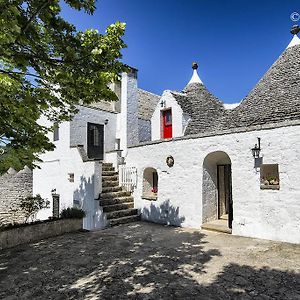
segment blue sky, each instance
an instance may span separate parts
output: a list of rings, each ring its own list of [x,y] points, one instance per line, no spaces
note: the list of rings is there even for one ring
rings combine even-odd
[[[199,76],[210,91],[221,100],[226,103],[240,102],[250,91],[272,64],[285,49],[293,36],[288,32],[294,23],[290,20],[291,13],[295,11],[300,13],[300,0],[253,0],[249,1],[235,0],[98,0],[97,9],[93,16],[78,12],[63,5],[62,15],[80,30],[95,28],[103,32],[108,25],[117,21],[126,22],[127,26],[124,39],[128,46],[123,52],[123,62],[139,69],[138,80],[139,87],[157,94],[161,94],[163,90],[182,90],[190,79],[192,75],[191,63],[196,60],[199,65]]]

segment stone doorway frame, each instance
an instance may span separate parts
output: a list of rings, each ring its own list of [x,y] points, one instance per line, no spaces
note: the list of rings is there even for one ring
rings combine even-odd
[[[232,166],[230,157],[226,152],[222,151],[215,151],[210,153],[204,158],[203,163],[202,193],[202,224],[214,223],[218,225],[218,219],[220,224],[225,227],[231,231],[233,215],[232,187],[231,166]],[[227,193],[224,196],[228,202],[228,218],[220,219],[220,211],[219,206],[220,196],[220,192],[219,171],[218,173],[219,166],[228,166],[227,174],[228,178],[224,177],[223,186],[227,185],[225,190],[224,186],[224,193]]]

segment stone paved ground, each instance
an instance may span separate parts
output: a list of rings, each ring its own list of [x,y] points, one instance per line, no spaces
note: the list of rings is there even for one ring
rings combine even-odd
[[[300,299],[300,246],[208,232],[175,228],[139,222],[94,232],[68,234],[29,245],[25,245],[0,252],[0,299],[152,299]]]

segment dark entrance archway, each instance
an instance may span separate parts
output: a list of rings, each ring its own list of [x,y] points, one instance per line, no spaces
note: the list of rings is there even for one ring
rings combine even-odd
[[[202,200],[202,223],[211,225],[213,229],[217,230],[220,226],[220,231],[231,232],[233,216],[232,186],[231,171],[231,161],[227,153],[220,151],[209,153],[205,158],[203,164]],[[206,225],[201,227],[203,228],[207,226]]]

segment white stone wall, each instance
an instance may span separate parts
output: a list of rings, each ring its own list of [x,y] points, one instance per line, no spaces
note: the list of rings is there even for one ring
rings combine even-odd
[[[172,109],[172,137],[178,137],[183,136],[187,121],[188,116],[183,117],[183,112],[181,108],[175,99],[172,95],[170,91],[164,91],[160,101],[157,105],[151,119],[151,131],[152,135],[151,140],[161,140],[161,111],[170,108]],[[165,107],[161,107],[161,101],[165,101]]]
[[[193,139],[182,139],[173,141],[161,142],[144,146],[135,147],[128,150],[127,167],[138,167],[138,186],[134,194],[136,207],[140,209],[145,219],[188,227],[200,228],[202,221],[202,196],[203,162],[205,157],[210,153],[217,151],[222,151],[228,154],[232,164],[233,228],[233,234],[289,242],[300,243],[300,172],[300,140],[299,136],[300,126],[289,126],[280,128],[199,138]],[[263,164],[279,164],[280,182],[280,190],[261,190],[259,168],[254,168],[254,159],[250,150],[257,141],[257,137],[261,137]],[[148,167],[152,167],[158,170],[158,197],[157,201],[142,200],[143,170]],[[168,155],[172,155],[176,161],[171,169],[166,165],[165,160]]]
[[[115,113],[87,107],[79,106],[79,111],[74,117],[70,124],[70,146],[84,145],[85,152],[87,152],[87,122],[104,125],[104,151],[110,151],[115,149],[115,142],[117,122],[117,114]],[[106,126],[104,123],[107,118],[108,122]]]
[[[139,136],[138,127],[138,108],[137,87],[137,74],[135,73],[130,73],[128,74],[127,75],[127,144],[128,146],[137,145],[139,141],[138,136]]]
[[[0,225],[9,223],[20,222],[20,223],[24,222],[24,215],[20,207],[21,200],[29,196],[32,196],[32,172],[29,168],[25,167],[24,169],[18,172],[11,168],[9,169],[7,173],[0,176]]]
[[[137,75],[134,71],[134,73],[122,73],[121,88],[121,113],[118,115],[117,136],[120,140],[120,148],[124,151],[124,155],[126,155],[128,146],[137,145],[139,141],[138,110],[137,84]]]
[[[39,219],[45,219],[52,216],[52,196],[51,191],[55,188],[55,193],[60,195],[60,211],[64,208],[71,207],[75,204],[79,205],[86,211],[87,215],[84,219],[83,225],[85,229],[101,228],[107,225],[100,207],[97,199],[101,190],[101,164],[98,162],[83,162],[77,148],[70,148],[70,122],[65,122],[60,125],[59,136],[61,137],[55,143],[56,147],[55,151],[47,152],[39,157],[44,161],[39,164],[40,168],[33,171],[33,194],[39,194],[44,198],[50,199],[50,208],[40,212],[37,217]],[[74,173],[74,182],[69,181],[69,173]]]
[[[216,167],[212,168],[213,167],[203,165],[202,190],[202,223],[205,223],[216,219],[217,217],[218,198],[217,187],[217,169]]]

